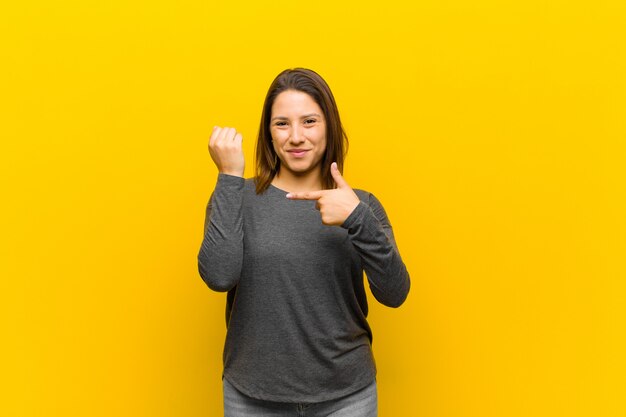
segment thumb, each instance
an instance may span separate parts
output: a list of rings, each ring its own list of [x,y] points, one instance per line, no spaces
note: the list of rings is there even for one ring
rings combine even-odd
[[[337,162],[333,162],[331,165],[331,174],[336,183],[338,188],[350,188],[346,181],[343,178],[337,166]]]

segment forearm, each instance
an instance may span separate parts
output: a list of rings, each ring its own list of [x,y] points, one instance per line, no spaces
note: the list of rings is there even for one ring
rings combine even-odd
[[[209,288],[215,291],[225,292],[231,289],[238,283],[241,272],[243,257],[243,216],[242,211],[244,178],[220,173],[218,177],[217,183],[207,207],[205,221],[204,235],[198,256],[198,269],[202,278]]]
[[[370,206],[361,201],[342,226],[348,230],[350,240],[361,257],[364,269],[368,279],[372,293],[379,302],[390,307],[398,307],[405,301],[410,289],[410,278],[408,272],[395,243],[392,230],[384,214],[379,214],[383,219],[382,223],[378,218]]]

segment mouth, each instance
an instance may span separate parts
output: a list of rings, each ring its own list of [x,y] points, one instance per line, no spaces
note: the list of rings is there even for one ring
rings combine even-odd
[[[289,154],[297,158],[300,158],[304,156],[308,151],[309,150],[301,149],[295,149],[287,151]]]

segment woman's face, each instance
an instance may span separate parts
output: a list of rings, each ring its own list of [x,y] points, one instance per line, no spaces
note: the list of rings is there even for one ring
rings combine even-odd
[[[281,162],[281,171],[286,170],[296,176],[305,175],[319,168],[320,163],[326,149],[326,124],[322,110],[312,97],[306,93],[294,90],[285,90],[276,97],[271,110],[270,130],[273,141],[273,146],[276,153]]]

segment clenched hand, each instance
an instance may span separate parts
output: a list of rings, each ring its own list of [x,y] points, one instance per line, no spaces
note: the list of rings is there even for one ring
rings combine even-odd
[[[245,162],[242,146],[242,135],[231,127],[226,127],[222,128],[215,126],[211,135],[208,148],[212,159],[220,172],[231,175],[242,177],[244,176]]]

